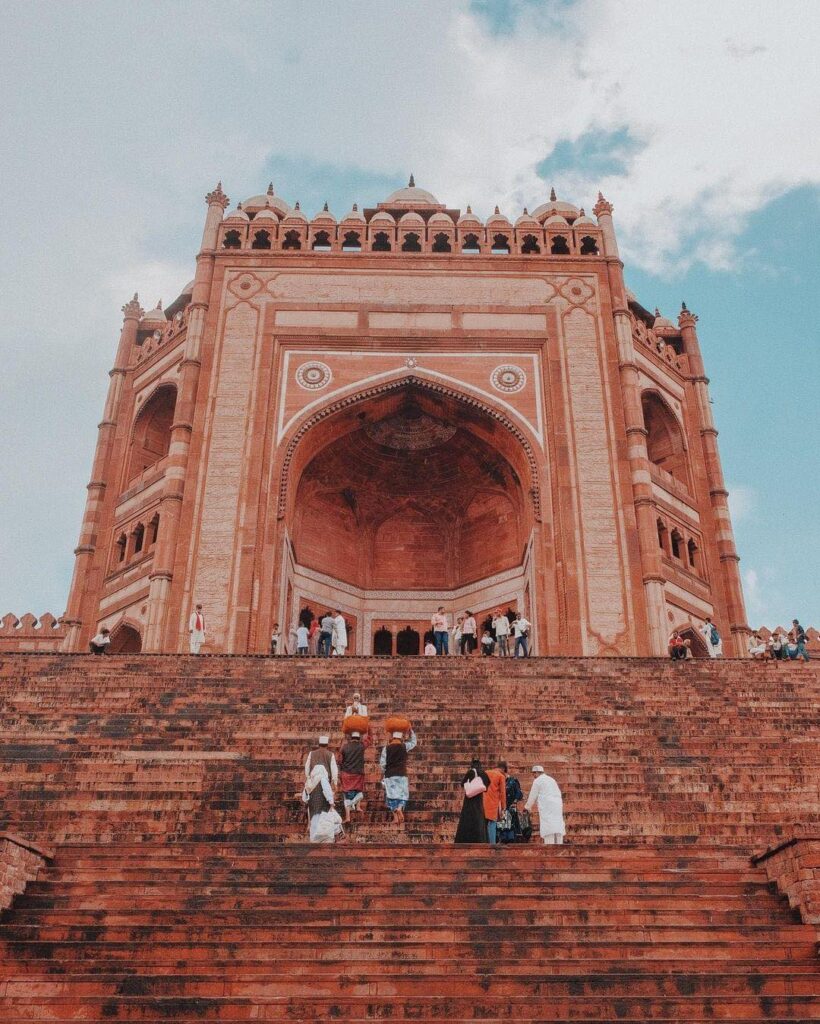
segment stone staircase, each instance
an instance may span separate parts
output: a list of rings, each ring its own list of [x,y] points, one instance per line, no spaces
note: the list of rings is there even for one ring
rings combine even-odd
[[[137,657],[17,656],[0,657],[0,827],[57,848],[55,858],[4,914],[0,926],[0,1021],[393,1021],[820,1020],[817,932],[774,889],[749,854],[803,829],[817,833],[820,821],[819,666],[625,659],[433,660]],[[336,847],[309,847],[299,795],[305,751],[321,729],[338,739],[342,708],[353,689],[362,689],[376,724],[393,711],[405,711],[415,722],[420,744],[411,756],[411,802],[404,830],[389,824],[381,802],[374,751],[370,752],[367,814]],[[531,762],[542,761],[564,789],[569,844],[561,848],[451,846],[460,800],[458,778],[474,750],[491,760],[505,755],[527,787]]]

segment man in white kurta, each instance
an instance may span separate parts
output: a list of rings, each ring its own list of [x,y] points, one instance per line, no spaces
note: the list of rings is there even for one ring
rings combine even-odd
[[[333,620],[332,643],[332,654],[338,656],[344,655],[348,644],[346,624],[341,611],[337,609]]]
[[[698,628],[704,639],[710,658],[719,658],[723,656],[722,645],[722,640],[718,631],[714,625],[711,619],[707,617],[704,624]]]
[[[537,810],[539,818],[539,831],[544,844],[562,844],[565,831],[562,797],[557,781],[545,774],[542,765],[535,765],[532,770],[535,777],[525,806],[527,811]]]
[[[205,640],[206,624],[202,604],[197,604],[189,619],[189,642],[191,654],[199,654],[201,645]]]

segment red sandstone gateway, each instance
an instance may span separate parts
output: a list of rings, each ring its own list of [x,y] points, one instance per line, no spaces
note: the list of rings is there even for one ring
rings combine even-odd
[[[747,630],[738,566],[694,315],[684,307],[676,323],[649,311],[625,288],[610,204],[599,194],[593,217],[554,196],[513,223],[497,210],[487,221],[447,206],[412,182],[372,208],[352,210],[339,222],[327,208],[311,219],[268,189],[229,212],[221,185],[211,192],[195,277],[169,306],[144,312],[135,296],[127,305],[100,431],[66,618],[65,650],[82,650],[101,625],[113,630],[112,650],[177,652],[186,649],[188,615],[196,600],[209,612],[205,652],[265,652],[274,621],[288,628],[304,612],[340,608],[351,632],[348,653],[419,653],[432,611],[443,603],[450,619],[470,607],[479,625],[497,608],[519,610],[532,622],[531,643],[535,654],[663,654],[671,628],[687,630],[694,647],[702,646],[698,629],[708,616],[718,625],[728,655],[745,656]]]

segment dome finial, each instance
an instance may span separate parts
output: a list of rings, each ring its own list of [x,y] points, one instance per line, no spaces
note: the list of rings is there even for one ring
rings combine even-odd
[[[270,196],[274,196],[274,189],[272,181],[271,181],[268,186],[266,194]]]
[[[500,212],[499,207],[497,204],[494,209],[494,215],[500,215]]]
[[[295,210],[301,210],[300,200],[297,200],[294,207]]]
[[[354,202],[352,208],[352,209],[354,212],[358,212],[358,203]]]
[[[323,208],[323,212],[329,212],[328,200],[327,202],[327,199],[324,203]]]
[[[551,187],[550,196],[550,201],[553,202],[557,201],[557,196],[554,187]]]
[[[466,209],[466,213],[471,215],[472,213],[473,212],[470,204],[468,204]]]
[[[529,216],[529,212],[527,207],[525,206],[523,209],[523,215],[528,216]]]
[[[413,173],[411,173],[409,178],[408,187],[413,188],[415,187],[415,182]]]
[[[654,314],[656,318],[660,318],[661,314],[659,309],[656,305],[655,309]]]
[[[682,301],[681,306],[681,311],[683,312],[687,312],[688,308],[685,302],[686,301]]]

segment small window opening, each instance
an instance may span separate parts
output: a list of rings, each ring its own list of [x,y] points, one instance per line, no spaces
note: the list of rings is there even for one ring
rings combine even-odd
[[[373,238],[372,251],[381,252],[391,251],[391,245],[389,237],[386,232],[377,232]]]
[[[420,236],[416,233],[411,232],[405,234],[402,246],[402,251],[407,252],[421,252],[422,248],[420,242]]]
[[[681,558],[681,550],[682,536],[677,530],[673,530],[670,537],[671,543],[671,552],[673,557],[679,559]]]
[[[535,235],[528,234],[523,237],[521,250],[523,254],[537,254],[541,252],[540,245]]]
[[[159,514],[155,514],[149,524],[149,546],[153,546],[157,543],[160,519]]]
[[[491,250],[491,254],[509,254],[510,250],[509,237],[503,234],[494,234]]]
[[[260,230],[255,233],[251,248],[254,249],[271,249],[271,240],[270,233],[265,230]]]
[[[301,239],[298,231],[294,230],[286,232],[282,246],[284,250],[301,250]]]
[[[442,253],[448,253],[452,251],[450,241],[447,233],[442,232],[435,235],[432,250],[433,252]]]
[[[332,247],[330,237],[328,231],[317,231],[314,237],[312,248],[315,251],[330,251]]]
[[[470,233],[466,235],[465,234],[462,245],[462,251],[465,253],[480,253],[480,244],[478,234]]]
[[[374,655],[381,656],[390,656],[393,652],[393,633],[383,626],[374,633],[373,651]]]
[[[140,553],[143,548],[145,532],[145,528],[141,522],[133,531],[133,536],[134,540],[133,549],[134,554]]]
[[[360,233],[354,231],[350,231],[345,233],[342,245],[342,251],[361,251],[361,238]]]
[[[121,534],[116,542],[117,556],[117,562],[120,563],[125,560],[127,544],[127,539],[125,534]]]
[[[690,567],[694,569],[697,568],[697,555],[698,549],[694,540],[690,539],[687,544],[688,562]]]
[[[659,546],[662,551],[666,552],[667,548],[666,537],[667,539],[667,530],[662,520],[658,518],[657,523],[657,530]]]
[[[580,254],[585,255],[597,255],[599,252],[597,242],[592,236],[584,236],[581,240]]]
[[[557,235],[552,239],[550,249],[551,254],[562,255],[566,255],[570,254],[570,250],[566,236]]]
[[[241,236],[239,230],[230,230],[226,232],[223,242],[223,247],[227,249],[237,249],[241,247]]]

